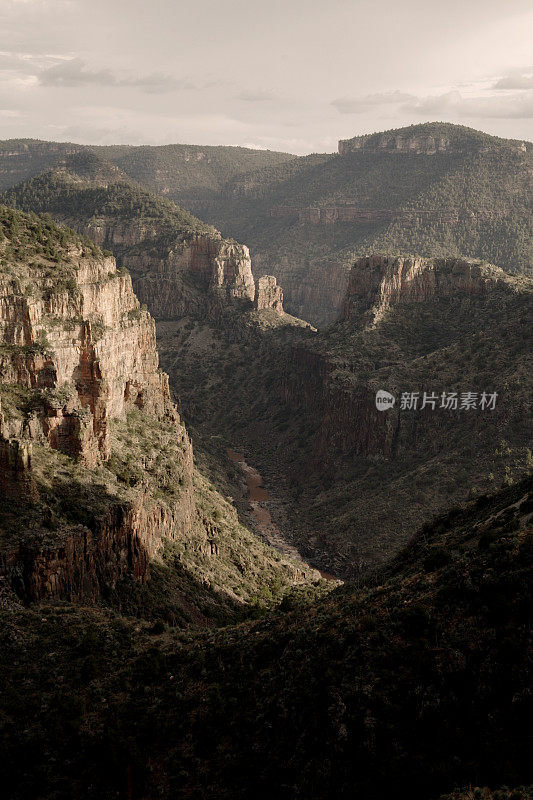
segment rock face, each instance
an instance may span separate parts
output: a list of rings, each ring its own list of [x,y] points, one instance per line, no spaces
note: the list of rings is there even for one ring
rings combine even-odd
[[[281,287],[277,285],[276,277],[269,275],[259,278],[255,292],[254,307],[257,310],[271,308],[281,315],[283,314],[283,291]]]
[[[58,532],[52,536],[38,515],[11,532],[0,552],[0,572],[20,596],[28,601],[46,597],[95,599],[104,586],[112,585],[122,575],[129,574],[142,580],[146,577],[149,561],[162,545],[164,537],[174,539],[188,533],[195,517],[192,480],[193,468],[191,443],[170,398],[167,375],[159,371],[154,321],[134,295],[129,274],[117,272],[115,260],[98,252],[85,253],[81,244],[72,244],[55,264],[28,255],[0,273],[0,389],[5,401],[0,407],[0,499],[12,498],[3,512],[33,496],[39,509],[49,481],[67,481],[55,472],[54,449],[71,457],[64,468],[90,493],[96,469],[110,458],[112,432],[117,424],[127,425],[129,412],[142,413],[146,429],[152,426],[165,434],[173,450],[172,464],[179,462],[180,485],[170,501],[155,502],[148,478],[133,489],[120,489],[112,472],[96,493],[107,497],[101,513],[93,515],[90,524],[53,523]],[[151,456],[146,453],[140,455],[149,470]]]
[[[338,144],[339,155],[343,155],[362,150],[373,151],[382,150],[395,153],[409,153],[431,155],[438,153],[450,152],[451,148],[449,138],[445,136],[412,136],[383,134],[376,138],[372,135],[356,137],[348,140],[340,140]]]
[[[148,413],[159,415],[171,412],[171,406],[167,378],[158,368],[154,322],[146,311],[142,311],[133,292],[130,275],[117,272],[114,258],[83,258],[79,247],[70,251],[73,264],[69,285],[56,291],[36,271],[28,270],[32,286],[39,288],[39,297],[28,296],[13,287],[13,282],[0,281],[0,341],[8,347],[0,356],[0,372],[3,382],[28,389],[61,390],[60,400],[52,399],[44,414],[35,416],[30,423],[16,420],[4,425],[4,436],[12,437],[43,435],[52,447],[72,455],[79,455],[89,467],[109,457],[109,438],[108,421],[112,418],[123,418],[131,407],[145,408]]]
[[[211,234],[198,233],[181,235],[176,231],[169,242],[162,234],[161,224],[156,221],[115,220],[103,219],[87,222],[73,218],[66,220],[68,224],[100,245],[112,251],[121,267],[126,267],[132,274],[134,290],[141,302],[146,304],[154,317],[166,319],[198,312],[212,313],[225,298],[235,298],[251,305],[256,294],[249,250],[246,246],[223,238],[216,231]]]
[[[122,253],[118,247],[113,248],[120,262],[132,271],[135,290],[142,302],[146,304],[156,319],[164,319],[196,313],[214,314],[221,303],[233,298],[251,306],[255,293],[255,287],[248,248],[235,242],[205,235],[196,235],[189,240],[177,243],[162,254],[148,253],[143,254],[143,272],[138,269],[139,259],[134,250]]]
[[[399,131],[391,131],[382,133],[359,136],[345,140],[340,140],[338,144],[338,152],[342,156],[361,151],[376,153],[381,152],[400,154],[430,155],[445,154],[461,154],[467,151],[464,139],[460,136],[436,131],[432,133],[423,131],[424,126],[414,126],[420,129],[418,133],[410,133],[409,128]],[[512,148],[519,152],[525,152],[527,148],[525,142],[511,142]],[[481,147],[483,152],[496,152],[496,147],[485,144]]]
[[[441,298],[453,296],[459,293],[483,293],[505,282],[505,273],[501,269],[476,260],[453,259],[427,259],[415,257],[397,257],[370,256],[358,259],[351,271],[347,291],[342,304],[339,317],[340,321],[351,320],[366,325],[373,325],[380,321],[389,307],[396,303],[422,302],[437,297]]]
[[[0,575],[6,579],[18,596],[28,602],[54,598],[91,602],[97,599],[106,588],[113,587],[122,576],[129,575],[142,582],[148,574],[150,560],[158,553],[164,537],[174,539],[186,533],[191,523],[190,513],[183,516],[169,509],[155,506],[147,496],[134,503],[117,504],[110,507],[108,514],[89,527],[79,525],[65,531],[60,548],[40,543],[37,530],[35,541],[0,550]]]

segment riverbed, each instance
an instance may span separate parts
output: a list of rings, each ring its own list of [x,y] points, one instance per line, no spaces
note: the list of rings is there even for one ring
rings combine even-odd
[[[263,479],[260,473],[246,462],[244,455],[228,447],[226,452],[231,461],[242,471],[246,489],[246,494],[253,523],[255,528],[270,545],[284,554],[307,565],[307,563],[295,546],[289,543],[280,529],[272,520],[271,512],[268,505],[275,501],[270,492],[264,485]],[[318,570],[323,578],[327,580],[337,580],[334,576]]]

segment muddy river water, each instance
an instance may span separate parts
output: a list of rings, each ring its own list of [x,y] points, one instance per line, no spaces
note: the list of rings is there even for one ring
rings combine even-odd
[[[296,548],[287,541],[282,532],[272,521],[271,514],[267,504],[274,499],[263,483],[263,479],[259,472],[247,463],[243,454],[235,451],[228,447],[227,454],[231,461],[239,467],[242,472],[246,485],[247,497],[255,528],[275,549],[299,561],[306,563]],[[321,576],[328,580],[336,580],[332,575],[320,571]]]

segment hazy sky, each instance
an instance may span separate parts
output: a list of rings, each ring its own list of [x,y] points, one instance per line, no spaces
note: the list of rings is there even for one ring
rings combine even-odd
[[[430,120],[457,122],[503,136],[533,139],[533,2],[527,0],[266,0],[4,0],[0,0],[0,138],[27,137],[93,143],[186,143],[243,145],[301,153],[335,150],[338,138]]]

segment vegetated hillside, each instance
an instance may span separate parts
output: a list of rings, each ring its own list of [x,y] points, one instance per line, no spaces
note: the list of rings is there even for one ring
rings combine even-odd
[[[0,141],[0,191],[8,188],[50,169],[67,156],[75,154],[82,150],[83,146],[73,143],[61,143],[30,139],[12,139]]]
[[[35,796],[43,798],[180,797],[326,800],[332,798],[435,800],[445,794],[448,800],[523,800],[531,795],[530,673],[531,655],[532,481],[527,480],[442,517],[421,529],[391,566],[358,587],[344,587],[310,606],[272,615],[260,622],[202,634],[158,628],[98,611],[62,604],[0,612],[2,693],[0,752],[4,766],[3,789],[12,800]]]
[[[426,256],[468,256],[482,258],[517,273],[530,271],[533,261],[531,219],[532,145],[503,139],[449,123],[429,123],[340,142],[341,154],[315,154],[307,157],[241,148],[172,145],[157,147],[108,146],[87,148],[79,145],[22,140],[7,141],[0,145],[0,188],[8,187],[51,168],[68,155],[89,149],[115,164],[129,178],[174,201],[221,229],[225,235],[247,243],[252,249],[258,275],[273,273],[285,289],[287,310],[320,326],[332,321],[345,290],[349,269],[355,258],[367,252],[401,253],[416,252]]]
[[[176,144],[159,146],[100,146],[92,148],[150,190],[165,196],[188,209],[193,209],[210,201],[212,197],[218,195],[223,186],[235,177],[263,168],[270,169],[282,164],[296,162],[299,158],[291,154],[267,150],[258,150],[242,147],[187,145]]]
[[[393,254],[417,253],[424,256],[466,256],[482,258],[517,273],[530,271],[533,263],[531,198],[533,145],[494,137],[460,126],[442,123],[430,123],[356,139],[357,148],[341,147],[342,155],[309,157],[232,180],[210,208],[202,209],[202,217],[251,247],[258,272],[273,273],[285,289],[288,311],[321,326],[333,320],[347,283],[349,269],[355,258],[372,251]],[[443,142],[441,150],[434,149],[439,141]]]
[[[49,214],[56,219],[76,223],[93,221],[102,218],[118,219],[131,222],[158,223],[160,235],[176,236],[176,232],[186,233],[199,232],[214,232],[213,228],[197,219],[191,214],[172,203],[149,192],[136,184],[114,165],[89,151],[85,151],[65,157],[54,168],[4,192],[2,198],[5,204],[19,208],[24,211],[39,214]]]
[[[356,263],[343,309],[343,318],[324,332],[260,320],[261,330],[246,339],[241,328],[222,319],[211,323],[194,316],[158,324],[161,358],[188,422],[208,434],[223,433],[272,484],[285,490],[292,506],[290,537],[314,564],[341,577],[355,577],[360,570],[394,556],[415,526],[451,506],[516,479],[532,466],[530,443],[531,356],[527,333],[531,327],[532,279],[511,277],[493,266],[463,260],[433,261],[413,258],[407,261],[376,257]],[[380,388],[395,394],[396,406],[384,412],[376,410],[375,395]],[[418,393],[418,410],[401,409],[402,392]],[[477,409],[460,409],[461,393],[475,392]],[[498,393],[493,411],[478,407],[483,393]],[[457,392],[457,409],[441,408],[442,393]],[[421,408],[424,394],[436,396],[435,408]]]
[[[52,170],[7,191],[1,197],[10,205],[28,212],[47,213],[56,220],[71,227],[113,253],[119,266],[131,270],[134,289],[142,303],[146,303],[154,316],[167,318],[186,313],[193,307],[204,316],[214,313],[214,306],[223,306],[227,297],[240,298],[250,305],[255,295],[255,286],[248,249],[233,240],[223,239],[218,231],[167,200],[142,189],[112,165],[90,152],[70,156]],[[109,172],[113,180],[103,181],[101,176]]]
[[[26,139],[0,141],[0,190],[8,188],[50,169],[67,156],[82,152],[92,152],[113,163],[133,179],[139,182],[147,188],[170,199],[187,208],[194,206],[198,202],[207,202],[228,181],[237,175],[298,159],[294,155],[265,150],[257,150],[241,147],[183,145],[147,146],[93,146]]]
[[[184,228],[180,210],[147,192],[140,195],[147,212],[132,213],[129,200],[133,188],[121,183],[110,185],[109,213],[95,218],[89,201],[95,191],[108,191],[57,169],[7,193],[10,201],[55,212],[108,248],[132,271],[135,291],[160,323],[158,339],[163,362],[187,420],[202,434],[202,442],[209,446],[210,437],[224,435],[226,444],[245,450],[251,462],[296,500],[287,534],[317,566],[347,577],[396,553],[413,526],[473,493],[493,488],[523,472],[531,458],[527,451],[528,344],[524,334],[530,324],[531,298],[528,279],[509,279],[499,270],[458,260],[448,263],[416,262],[412,268],[396,263],[398,274],[388,273],[396,261],[359,262],[348,304],[354,311],[320,336],[289,315],[251,303],[259,298],[247,249],[212,232],[201,233]],[[495,413],[433,412],[380,414],[373,403],[376,389],[389,387],[407,391],[497,391],[501,399]],[[403,285],[405,276],[407,296],[396,297],[394,288]],[[371,308],[381,309],[372,329]],[[168,217],[158,214],[160,204],[169,209]]]
[[[294,563],[267,546],[242,525],[229,496],[236,482],[228,470],[215,470],[203,460],[195,466],[190,439],[170,398],[167,376],[158,369],[154,321],[133,294],[130,275],[90,241],[39,217],[26,215],[2,206],[0,210],[0,579],[10,599],[27,602],[54,599],[102,603],[133,613],[178,624],[225,622],[256,614],[279,601],[293,585],[312,591],[320,576],[302,563]]]

